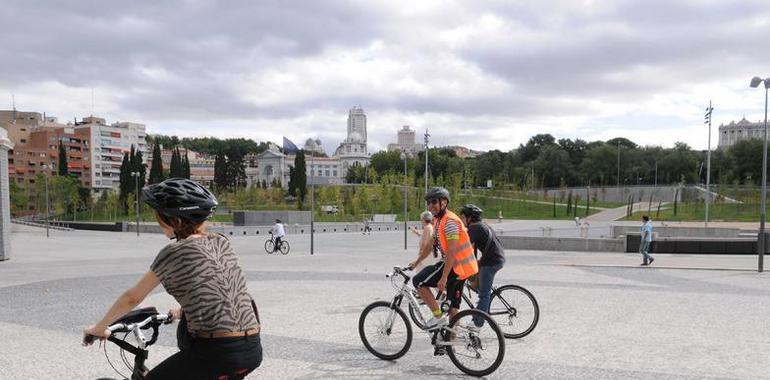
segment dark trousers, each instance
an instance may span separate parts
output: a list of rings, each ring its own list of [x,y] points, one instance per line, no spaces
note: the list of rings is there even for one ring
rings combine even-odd
[[[178,352],[165,360],[149,372],[146,379],[150,380],[163,379],[230,380],[241,379],[261,365],[262,359],[262,348],[259,334],[243,337],[204,339],[197,338],[192,341],[189,348]]]
[[[281,237],[277,237],[275,238],[274,247],[274,252],[278,251],[280,249],[281,241],[282,243]]]

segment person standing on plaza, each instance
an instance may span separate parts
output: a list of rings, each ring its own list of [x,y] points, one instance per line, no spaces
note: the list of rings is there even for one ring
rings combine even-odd
[[[367,218],[363,220],[364,226],[362,235],[363,234],[367,234],[371,235],[372,228],[371,230],[369,219]]]
[[[646,214],[642,218],[643,224],[641,228],[640,252],[643,256],[643,263],[640,265],[646,266],[651,264],[654,260],[650,253],[650,249],[652,241],[652,237],[653,229],[652,223],[650,219]]]
[[[475,279],[479,300],[476,308],[487,313],[489,313],[491,299],[492,287],[496,273],[504,266],[505,262],[504,248],[501,242],[492,228],[482,221],[482,216],[483,210],[474,204],[467,204],[462,207],[459,215],[462,221],[467,228],[471,243],[472,243],[475,256],[481,250],[481,258],[478,260],[479,272]],[[473,322],[480,328],[484,321],[477,320]]]
[[[273,252],[279,251],[283,237],[285,236],[285,229],[283,224],[280,219],[276,219],[275,224],[272,228],[271,231],[274,237],[274,247]]]

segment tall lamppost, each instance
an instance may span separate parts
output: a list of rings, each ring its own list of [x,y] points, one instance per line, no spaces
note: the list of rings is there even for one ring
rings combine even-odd
[[[311,166],[310,164],[311,172],[311,212],[310,235],[310,255],[314,255],[314,206],[315,202],[314,201],[315,187],[314,174],[315,170],[314,165],[314,157],[311,151],[310,153],[311,157]]]
[[[407,250],[407,192],[407,156],[405,152],[401,152],[401,157],[404,161],[404,250]]]
[[[140,206],[139,201],[139,183],[138,181],[140,176],[140,172],[136,171],[131,172],[131,176],[135,178],[135,203],[136,225],[136,231],[137,237],[139,236],[140,220],[139,210]]]
[[[765,114],[764,123],[763,146],[762,176],[760,210],[760,224],[758,240],[758,272],[763,272],[763,258],[766,247],[765,229],[766,211],[767,183],[766,172],[767,174],[767,142],[768,136],[767,121],[768,99],[768,89],[770,89],[770,78],[763,79],[758,77],[753,77],[750,83],[751,88],[757,88],[760,83],[764,82],[764,86],[766,91],[765,96]]]
[[[429,141],[430,133],[429,135],[427,128],[424,135],[425,160],[425,191],[427,194],[428,188],[428,166],[429,146]]]
[[[45,176],[45,187],[46,209],[45,215],[46,235],[47,238],[50,238],[49,227],[50,224],[49,219],[50,208],[49,203],[49,191],[48,178],[50,175],[50,171],[52,167],[52,164],[45,164],[43,166],[46,171],[48,171]]]
[[[708,108],[706,108],[704,124],[708,124],[708,140],[707,163],[706,188],[705,217],[705,227],[708,227],[709,213],[709,206],[711,197],[710,186],[710,177],[711,155],[710,147],[711,131],[711,117],[713,109],[712,105],[710,100]]]

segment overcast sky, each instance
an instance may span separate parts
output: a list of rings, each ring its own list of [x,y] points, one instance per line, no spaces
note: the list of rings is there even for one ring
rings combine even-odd
[[[558,138],[579,138],[590,141],[623,136],[643,145],[671,146],[679,140],[701,150],[707,146],[707,128],[701,123],[709,98],[715,104],[712,146],[716,146],[716,126],[744,117],[755,122],[763,118],[764,94],[748,86],[751,76],[770,77],[770,8],[766,1],[477,1],[319,1],[76,1],[5,0],[0,8],[0,90],[7,101],[0,108],[9,109],[13,93],[19,110],[45,112],[64,121],[89,115],[93,112],[109,121],[133,121],[146,124],[149,132],[187,136],[249,137],[259,141],[280,142],[283,134],[300,145],[309,137],[320,138],[330,154],[345,136],[347,111],[357,105],[367,112],[370,150],[376,151],[395,141],[397,130],[406,123],[421,133],[428,127],[435,145],[461,145],[480,150],[511,150],[536,133],[549,133]]]

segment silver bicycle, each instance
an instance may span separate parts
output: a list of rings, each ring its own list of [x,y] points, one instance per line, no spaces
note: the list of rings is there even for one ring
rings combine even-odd
[[[474,376],[485,376],[493,372],[500,366],[505,354],[504,336],[497,324],[487,313],[474,309],[465,309],[450,318],[448,325],[431,329],[420,327],[428,333],[436,356],[447,354],[455,366],[466,374]],[[385,360],[395,360],[406,354],[412,342],[412,328],[406,313],[400,308],[404,299],[415,312],[415,317],[421,322],[419,326],[425,326],[426,316],[422,313],[415,295],[415,290],[410,283],[410,276],[403,272],[412,269],[408,267],[394,267],[393,272],[386,275],[396,290],[396,294],[391,301],[378,301],[369,305],[363,310],[359,319],[359,335],[366,349],[378,358]],[[480,327],[473,321],[483,321]]]

